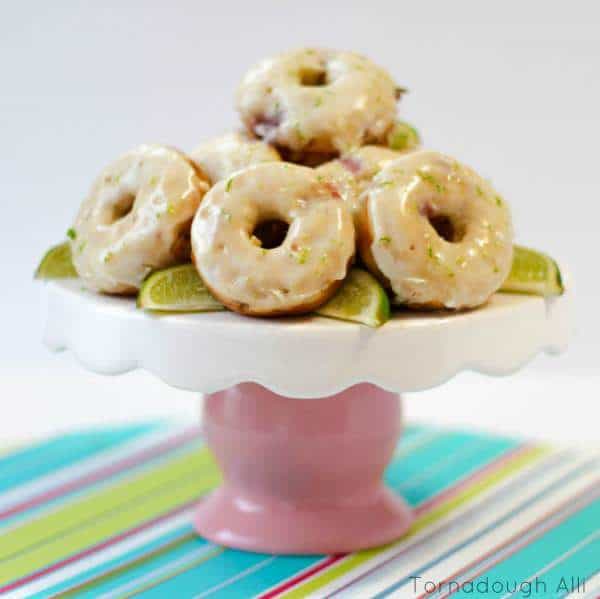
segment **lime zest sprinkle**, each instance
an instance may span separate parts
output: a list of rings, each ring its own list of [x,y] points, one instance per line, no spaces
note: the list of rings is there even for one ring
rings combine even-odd
[[[104,263],[108,263],[113,259],[114,255],[113,253],[109,251],[110,252],[106,252],[103,259]]]
[[[230,177],[227,181],[225,186],[225,190],[228,194],[231,191],[234,178],[235,177]]]
[[[417,174],[421,180],[431,185],[435,188],[438,193],[443,193],[445,190],[444,186],[437,180],[435,176],[430,173],[426,172],[422,169],[417,170]]]
[[[158,185],[159,177],[155,175],[156,176],[152,176],[149,181],[149,185],[154,186]]]
[[[232,218],[232,216],[229,212],[222,209],[221,210],[221,214],[226,222],[230,222]]]
[[[428,257],[435,261],[439,263],[440,261],[440,257],[434,250],[431,244],[430,243],[427,247],[427,253]]]
[[[483,197],[484,195],[484,193],[480,185],[476,185],[476,192],[479,197]]]
[[[501,196],[500,195],[496,195],[495,198],[494,197],[497,206],[502,206],[503,204],[503,200]]]
[[[74,241],[77,237],[77,233],[75,229],[73,228],[69,228],[66,233],[66,236],[70,239]]]
[[[315,98],[314,105],[316,107],[318,107],[322,105],[323,101],[323,97],[322,96],[318,96]]]
[[[381,236],[378,241],[380,245],[388,246],[391,242],[391,238],[388,236]]]
[[[290,254],[298,263],[302,265],[306,263],[310,255],[311,251],[309,247],[303,247],[297,251]]]
[[[172,202],[168,202],[166,212],[171,215],[175,214],[175,207],[173,203]]]
[[[81,242],[78,247],[78,252],[81,253],[83,252],[87,245],[87,241],[85,240]]]

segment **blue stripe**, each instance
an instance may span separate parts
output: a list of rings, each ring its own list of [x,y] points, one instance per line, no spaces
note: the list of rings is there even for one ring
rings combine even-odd
[[[446,456],[451,454],[458,450],[463,444],[474,442],[473,435],[451,433],[447,433],[433,437],[423,445],[418,445],[415,450],[407,455],[401,455],[394,458],[392,462],[388,467],[385,474],[385,480],[388,485],[394,488],[402,482],[410,477],[417,476],[430,466],[440,459],[440,456]],[[400,445],[399,450],[403,447]]]
[[[598,522],[600,522],[600,500],[596,500],[519,551],[478,577],[473,580],[473,588],[477,589],[477,583],[483,584],[487,578],[490,584],[498,580],[509,581],[511,585],[526,580],[546,565],[565,553],[587,536],[598,530]],[[467,590],[460,590],[455,597],[482,597],[486,595],[480,593],[475,595]],[[566,576],[571,574],[559,564],[558,569]],[[586,569],[589,565],[587,558],[582,565]],[[594,567],[597,567],[598,554],[597,552]],[[545,580],[543,575],[539,580]]]
[[[184,572],[144,592],[144,598],[153,599],[163,599],[167,597],[175,597],[180,598],[194,596],[215,586],[227,579],[235,576],[243,570],[256,565],[270,557],[268,555],[228,550],[199,565]],[[219,593],[217,597],[227,597],[227,595]]]
[[[376,595],[373,599],[381,599],[413,581],[415,577],[422,576],[424,572],[442,562],[455,553],[466,547],[506,522],[541,499],[562,488],[584,473],[590,471],[595,465],[588,463],[561,477],[530,498],[517,505],[512,511],[497,519],[460,543],[431,560]],[[491,507],[499,501],[514,493],[515,489],[546,474],[549,468],[545,467],[540,469],[533,476],[529,474],[525,482],[521,477],[493,496],[491,501],[487,501],[476,508],[465,513],[462,518],[453,521],[453,527],[462,519],[472,519],[479,513],[489,511]]]
[[[465,452],[456,460],[450,460],[443,470],[428,475],[427,479],[422,479],[417,487],[404,489],[399,489],[402,495],[412,505],[419,503],[426,492],[428,496],[435,495],[460,479],[469,475],[518,446],[517,442],[510,440],[487,440],[487,442],[480,442],[472,448],[472,452]]]
[[[144,461],[137,465],[126,469],[75,490],[63,494],[56,498],[7,518],[0,519],[0,533],[5,527],[12,526],[22,521],[31,519],[37,514],[45,512],[60,504],[77,499],[109,485],[117,484],[122,480],[136,475],[152,468],[158,468],[167,461],[177,459],[178,456],[196,451],[205,445],[201,439],[192,439],[183,445],[164,452],[149,460]]]
[[[254,597],[272,587],[277,585],[319,562],[323,558],[311,556],[287,556],[283,557],[278,557],[272,562],[263,568],[256,570],[221,589],[215,593],[214,597],[223,598],[242,598]]]
[[[539,577],[546,583],[548,589],[556,591],[556,597],[563,597],[572,592],[583,594],[583,581],[591,577],[598,569],[598,565],[600,561],[600,537],[596,539],[584,547],[581,548],[565,560]]]
[[[192,525],[183,525],[140,547],[127,552],[123,555],[92,568],[33,596],[40,599],[49,597],[87,582],[94,578],[99,577],[113,569],[140,558],[192,532]],[[172,559],[178,558],[190,551],[207,544],[203,539],[197,538],[185,543],[162,556],[158,556],[154,559],[149,560],[147,564],[125,572],[93,588],[88,593],[78,592],[79,597],[91,597],[116,588],[150,572],[154,569],[164,565]]]
[[[0,492],[13,489],[17,486],[83,460],[132,439],[159,427],[157,422],[108,430],[98,430],[87,433],[75,433],[58,438],[54,438],[0,459]]]
[[[518,442],[511,439],[485,439],[475,435],[454,434],[432,439],[431,443],[419,448],[408,456],[400,456],[397,463],[393,462],[386,472],[385,480],[389,486],[398,491],[412,507],[422,502],[425,496],[433,496],[458,480],[477,470],[518,446]],[[448,463],[438,471],[431,466],[448,457]],[[414,487],[405,484],[408,477],[417,479]]]

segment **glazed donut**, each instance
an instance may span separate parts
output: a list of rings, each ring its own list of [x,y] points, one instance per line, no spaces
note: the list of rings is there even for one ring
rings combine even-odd
[[[192,250],[194,263],[211,293],[232,310],[248,315],[269,316],[310,312],[331,297],[345,277],[355,250],[354,230],[351,215],[334,187],[327,183],[319,182],[315,171],[307,167],[274,162],[253,166],[238,172],[226,181],[219,182],[206,195],[192,225]]]
[[[302,49],[285,53],[263,61],[249,71],[244,78],[237,92],[236,105],[243,121],[248,129],[268,142],[293,151],[340,154],[364,144],[383,141],[395,118],[398,89],[389,74],[366,58],[354,53],[315,49]]]
[[[251,165],[266,162],[280,161],[281,159],[277,151],[271,146],[259,140],[254,139],[243,133],[231,133],[201,144],[192,151],[189,156],[194,163],[210,180],[213,185],[222,179],[226,179],[235,172]]]
[[[189,232],[192,219],[209,185],[203,177],[183,154],[171,148],[157,145],[144,145],[122,156],[102,171],[80,209],[73,226],[71,243],[74,267],[87,288],[103,292],[118,294],[133,294],[138,290],[143,280],[151,271],[188,260],[190,256]]]
[[[481,305],[499,288],[510,270],[512,258],[512,228],[510,212],[506,204],[489,183],[471,169],[444,155],[429,151],[418,151],[389,163],[379,172],[360,198],[359,227],[359,247],[362,259],[369,267],[394,293],[396,302],[418,308],[442,308],[459,309]]]

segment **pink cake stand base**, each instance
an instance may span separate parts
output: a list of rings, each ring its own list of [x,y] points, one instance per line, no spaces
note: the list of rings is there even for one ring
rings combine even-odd
[[[199,504],[195,519],[195,526],[200,535],[218,544],[251,551],[282,554],[346,553],[387,543],[402,536],[411,525],[415,516],[404,500],[390,492],[382,483],[382,475],[394,452],[401,429],[400,397],[369,384],[356,385],[338,394],[316,400],[298,401],[278,395],[257,384],[244,383],[206,397],[203,418],[205,438],[223,472],[223,485]]]

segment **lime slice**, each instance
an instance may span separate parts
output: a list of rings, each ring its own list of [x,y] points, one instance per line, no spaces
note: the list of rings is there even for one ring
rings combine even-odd
[[[385,323],[390,318],[390,306],[388,297],[384,289],[372,275],[362,269],[354,268],[350,272],[338,292],[325,304],[315,312],[322,316],[361,323],[373,327],[378,327]]]
[[[72,262],[71,248],[69,242],[65,242],[53,247],[45,254],[38,267],[35,273],[35,279],[48,279],[75,278],[78,276]]]
[[[499,291],[538,295],[546,297],[560,295],[564,290],[560,271],[555,261],[547,255],[535,250],[515,245],[511,270],[508,277],[501,287]]]
[[[143,284],[139,292],[137,303],[138,307],[148,310],[171,312],[199,312],[224,310],[224,306],[211,295],[195,268],[192,264],[186,264],[157,271],[150,275]]]
[[[387,135],[387,145],[393,150],[401,151],[413,149],[419,146],[421,142],[420,136],[417,130],[413,126],[406,122],[397,120]]]

